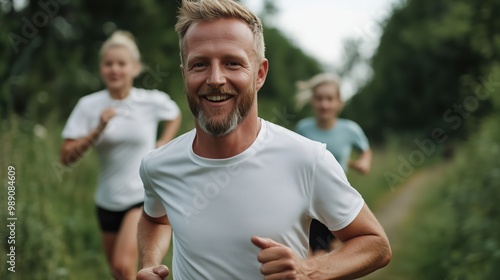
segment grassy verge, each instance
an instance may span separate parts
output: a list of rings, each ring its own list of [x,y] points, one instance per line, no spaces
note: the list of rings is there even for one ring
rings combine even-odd
[[[441,147],[435,146],[431,146],[426,150],[415,144],[415,139],[419,139],[418,137],[407,135],[405,136],[391,137],[385,144],[372,147],[372,165],[370,173],[365,175],[360,174],[353,170],[349,170],[347,175],[351,185],[357,189],[364,198],[369,207],[373,209],[379,208],[384,201],[390,197],[418,171],[423,168],[431,165],[440,159],[441,151]]]
[[[2,163],[0,176],[2,184],[2,207],[7,207],[7,171],[9,166],[15,168],[15,217],[17,218],[15,230],[15,244],[7,243],[10,232],[6,226],[2,227],[0,231],[2,241],[0,256],[0,273],[2,279],[110,279],[103,251],[96,217],[93,197],[98,173],[97,161],[93,151],[89,151],[81,161],[71,168],[65,167],[59,164],[59,149],[62,142],[60,135],[62,127],[54,122],[46,124],[45,129],[29,121],[12,118],[1,123],[1,151]],[[8,271],[7,258],[12,245],[15,245],[15,273]],[[7,211],[1,210],[2,221],[6,221]],[[169,262],[171,258],[167,257],[165,261]]]
[[[423,197],[403,236],[408,241],[399,258],[394,260],[394,267],[398,268],[400,274],[409,275],[408,279],[498,279],[500,275],[500,226],[498,222],[500,211],[497,204],[500,197],[500,189],[498,184],[500,177],[500,134],[498,128],[500,124],[498,116],[492,116],[480,128],[479,132],[465,144],[461,147],[460,152],[449,173],[443,175],[445,181]]]
[[[2,184],[6,181],[5,176],[8,166],[14,166],[16,173],[15,215],[18,219],[16,223],[16,273],[7,273],[6,266],[2,265],[0,275],[7,275],[9,279],[97,279],[109,278],[103,255],[94,211],[93,196],[97,172],[95,158],[90,154],[79,164],[72,168],[63,168],[58,162],[59,147],[61,143],[60,128],[50,128],[44,133],[42,128],[28,121],[13,118],[2,123],[2,152],[7,160],[2,162]],[[1,262],[6,264],[5,255],[2,251]],[[38,129],[40,137],[34,135],[34,129]],[[6,234],[2,228],[2,237]],[[1,249],[8,249],[5,245]]]

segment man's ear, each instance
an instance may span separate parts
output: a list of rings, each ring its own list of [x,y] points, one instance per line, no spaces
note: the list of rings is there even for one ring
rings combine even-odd
[[[269,67],[269,64],[267,59],[265,58],[260,62],[257,76],[256,85],[256,89],[257,91],[263,86],[266,79]]]

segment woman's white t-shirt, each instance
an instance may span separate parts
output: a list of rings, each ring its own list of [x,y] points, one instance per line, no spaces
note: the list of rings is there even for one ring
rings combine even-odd
[[[108,91],[104,90],[82,97],[73,110],[62,133],[63,139],[76,139],[87,136],[99,125],[101,113],[108,107],[115,107],[116,115],[111,119],[100,138],[93,144],[100,163],[100,169],[95,200],[97,206],[112,211],[121,211],[144,200],[144,189],[139,173],[139,169],[142,157],[150,150],[155,149],[158,123],[163,120],[173,120],[179,115],[180,111],[176,103],[165,93],[160,91],[132,88],[128,97],[122,100],[112,99]]]

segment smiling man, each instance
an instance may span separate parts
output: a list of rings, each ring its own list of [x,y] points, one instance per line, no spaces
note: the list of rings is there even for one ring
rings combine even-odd
[[[233,0],[183,0],[176,28],[180,36],[181,66],[188,101],[195,120],[195,129],[175,139],[168,144],[147,154],[144,158],[140,170],[145,189],[144,211],[139,223],[138,236],[141,266],[137,279],[164,279],[170,271],[160,263],[170,244],[171,229],[174,233],[173,274],[177,279],[350,279],[360,277],[386,265],[391,257],[391,250],[385,233],[356,190],[350,186],[341,167],[325,146],[257,117],[257,93],[265,81],[269,64],[264,55],[264,42],[260,20],[246,8]],[[339,249],[319,257],[308,258],[308,231],[312,218],[323,222],[343,244]]]

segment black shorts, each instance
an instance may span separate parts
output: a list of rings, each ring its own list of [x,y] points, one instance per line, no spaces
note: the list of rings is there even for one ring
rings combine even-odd
[[[323,224],[317,220],[313,219],[310,226],[309,245],[312,251],[315,252],[319,250],[323,250],[329,252],[331,248],[330,249],[331,244],[335,238],[329,229]]]
[[[97,206],[97,214],[101,231],[106,232],[110,232],[114,233],[118,232],[124,217],[127,212],[135,208],[139,208],[143,206],[143,202],[140,202],[122,211],[110,211]]]

